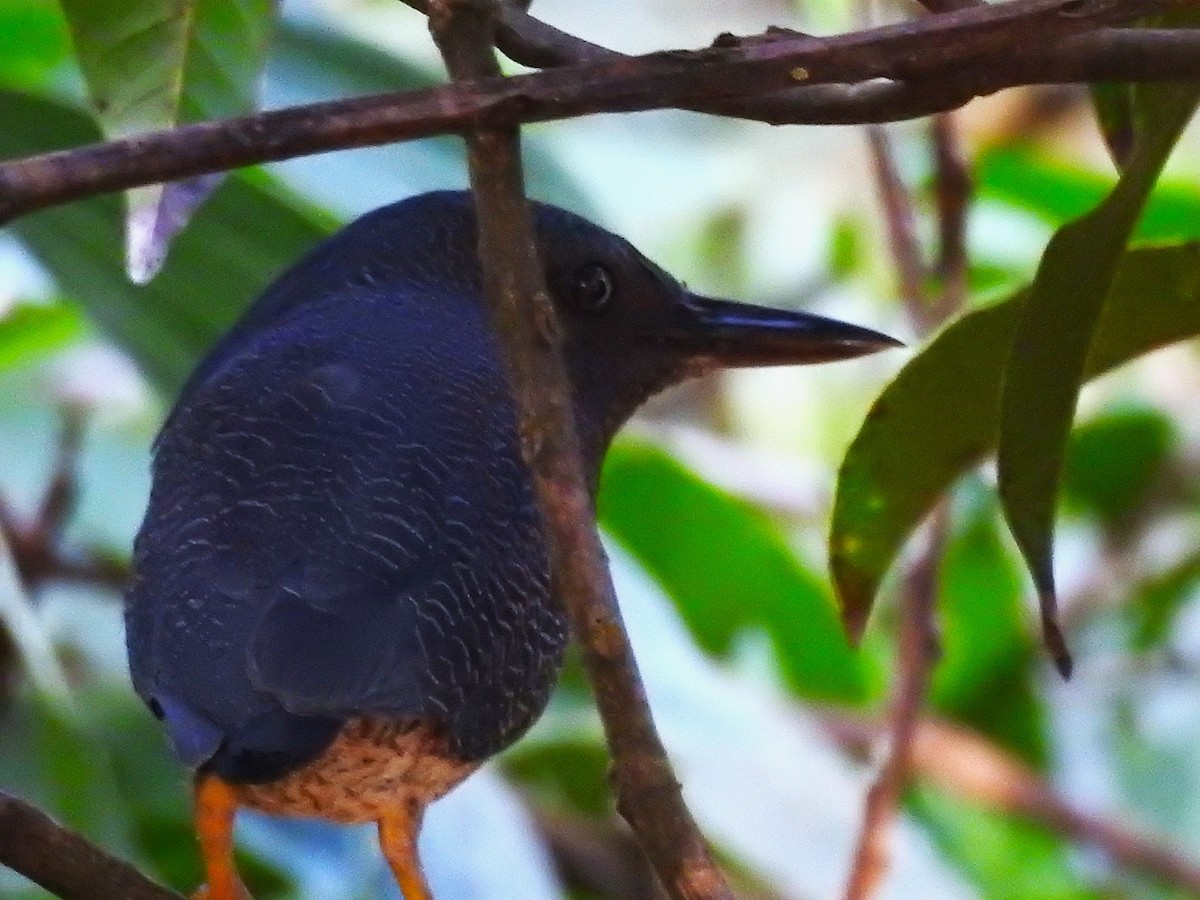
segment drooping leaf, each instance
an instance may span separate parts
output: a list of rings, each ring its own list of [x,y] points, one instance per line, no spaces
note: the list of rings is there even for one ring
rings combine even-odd
[[[1053,564],[1054,517],[1064,454],[1091,339],[1129,238],[1163,165],[1200,99],[1200,85],[1139,85],[1135,99],[1137,126],[1135,148],[1117,188],[1092,212],[1062,228],[1051,239],[1028,294],[1003,377],[998,463],[1000,495],[1008,524],[1028,564],[1038,590],[1047,645],[1064,675],[1070,671],[1070,658],[1058,629]]]
[[[332,224],[263,174],[249,171],[233,175],[198,213],[192,227],[182,234],[160,276],[147,286],[130,285],[121,267],[121,206],[114,197],[98,197],[21,218],[10,227],[54,277],[63,293],[76,302],[135,358],[165,392],[173,395],[201,356],[266,285],[305,250],[332,231]],[[0,116],[9,126],[0,130],[0,156],[9,157],[97,140],[95,129],[84,115],[60,104],[11,92],[0,92]]]
[[[1026,297],[1024,292],[1004,302],[966,314],[945,328],[909,363],[877,399],[843,461],[838,480],[830,539],[830,564],[845,619],[856,632],[869,613],[879,583],[904,541],[939,497],[962,474],[995,447],[999,429],[1001,378]],[[1200,333],[1200,244],[1138,249],[1126,252],[1104,304],[1083,372],[1090,378],[1143,353]]]
[[[93,106],[107,136],[116,138],[191,122],[246,113],[255,107],[258,77],[265,58],[277,0],[61,0]],[[142,284],[151,279],[161,266],[170,241],[219,182],[219,176],[204,176],[175,184],[140,187],[129,192],[127,247],[130,277]]]
[[[941,715],[972,728],[1020,756],[1024,761],[1039,767],[1046,763],[1045,711],[1034,689],[1032,659],[1035,644],[1025,621],[1021,573],[1001,540],[997,502],[978,479],[967,479],[956,493],[951,533],[942,558],[938,596],[942,654],[934,671],[930,694],[933,706]]]
[[[806,570],[764,515],[697,477],[665,452],[644,443],[621,441],[608,453],[598,505],[601,524],[655,577],[675,602],[700,645],[714,654],[728,653],[737,635],[747,628],[758,628],[770,635],[780,667],[793,690],[806,697],[847,702],[862,702],[873,686],[867,661],[851,651],[838,625],[836,605],[819,578]]]
[[[1124,169],[1134,149],[1135,136],[1134,117],[1134,86],[1126,83],[1101,83],[1090,86],[1091,97],[1102,136],[1113,160],[1120,169]]]
[[[84,321],[76,309],[66,304],[55,303],[51,304],[19,304],[0,318],[0,370],[23,363],[40,355],[63,347],[81,335],[85,329]]]

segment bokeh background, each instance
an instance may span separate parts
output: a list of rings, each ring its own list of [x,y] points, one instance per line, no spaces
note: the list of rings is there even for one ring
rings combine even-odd
[[[938,585],[943,648],[883,897],[1094,898],[1191,896],[1186,890],[1113,859],[1103,828],[1131,830],[1181,858],[1200,858],[1200,569],[1196,488],[1200,465],[1200,371],[1193,346],[1175,346],[1105,377],[1085,390],[1066,474],[1058,557],[1064,619],[1078,668],[1064,684],[1040,652],[1031,588],[997,513],[990,465],[955,486]],[[837,897],[849,869],[895,670],[895,584],[887,585],[860,650],[843,639],[827,574],[825,539],[837,465],[874,398],[912,350],[817,368],[724,374],[671,391],[635,419],[610,453],[599,504],[618,589],[658,720],[693,809],[747,897]],[[125,560],[148,493],[149,444],[176,388],[211,339],[282,267],[334,227],[373,207],[427,189],[466,186],[461,143],[441,139],[294,161],[232,176],[203,206],[150,286],[133,287],[124,276],[119,200],[93,200],[18,221],[0,236],[0,491],[18,520],[32,518],[52,472],[65,409],[84,419],[77,506],[64,537],[71,558],[117,567]],[[665,112],[591,118],[525,129],[531,195],[576,210],[619,232],[698,291],[769,304],[799,306],[916,339],[902,304],[862,129],[782,128]],[[119,590],[99,583],[22,582],[6,554],[0,581],[0,784],[184,892],[199,883],[184,774],[126,680]],[[601,727],[573,662],[548,712],[529,735],[431,812],[421,849],[438,898],[472,900],[655,896],[607,793]],[[974,103],[956,116],[975,186],[969,217],[970,306],[991,303],[1028,283],[1052,230],[1097,202],[1116,179],[1083,89],[1018,90]],[[285,0],[262,84],[264,107],[435,83],[442,73],[422,17],[392,0]],[[63,18],[54,0],[0,2],[0,156],[97,140]],[[617,0],[587,4],[539,0],[533,12],[568,31],[626,52],[705,45],[719,32],[753,33],[773,24],[822,33],[854,27],[862,10],[844,0]],[[241,867],[259,900],[396,896],[367,830],[241,817]],[[1152,203],[1176,231],[1200,231],[1200,139],[1193,128],[1178,147]],[[929,128],[919,121],[888,129],[899,170],[917,199],[922,240],[935,240]],[[1082,817],[1075,824],[1012,809],[1018,788],[1046,796]],[[0,898],[47,896],[10,872],[0,870]]]

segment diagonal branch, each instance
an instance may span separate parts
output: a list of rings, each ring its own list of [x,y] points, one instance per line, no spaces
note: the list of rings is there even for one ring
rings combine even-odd
[[[184,900],[181,896],[149,880],[131,865],[113,857],[81,836],[60,826],[34,806],[0,790],[0,863],[23,875],[64,900]]]
[[[1200,30],[1117,30],[1104,28],[1176,7],[1187,0],[1013,0],[1007,3],[965,9],[827,38],[775,32],[749,39],[725,37],[708,49],[611,58],[510,78],[488,77],[427,90],[332,101],[142,135],[124,140],[0,164],[0,222],[47,206],[105,192],[326,151],[383,144],[447,133],[461,133],[482,125],[494,128],[608,112],[668,108],[702,108],[776,123],[848,123],[913,117],[960,106],[975,96],[1018,84],[1089,81],[1185,80],[1200,77]]]
[[[560,350],[561,332],[537,256],[532,217],[524,195],[519,133],[515,127],[473,129],[466,134],[471,181],[477,212],[480,254],[489,313],[499,337],[517,410],[522,453],[531,470],[550,546],[550,562],[555,594],[565,606],[580,645],[611,749],[618,805],[670,895],[676,898],[733,898],[686,806],[653,722],[596,531],[592,499],[585,480],[566,373]],[[490,77],[497,71],[492,45],[492,0],[434,0],[430,4],[430,28],[453,78]]]

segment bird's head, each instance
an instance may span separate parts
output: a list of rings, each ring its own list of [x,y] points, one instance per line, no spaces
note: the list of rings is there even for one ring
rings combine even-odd
[[[773,309],[700,296],[692,292],[624,240],[581,217],[548,204],[532,205],[547,285],[557,307],[564,334],[566,363],[572,380],[582,444],[596,466],[614,432],[646,400],[669,385],[719,368],[808,364],[850,358],[897,346],[898,342],[875,331],[802,312]],[[305,297],[320,294],[320,278],[328,278],[340,289],[347,272],[371,273],[365,283],[381,284],[397,277],[451,285],[458,294],[478,302],[481,292],[473,202],[469,192],[443,191],[420,195],[371,213],[345,229],[315,260],[296,270],[293,277],[303,279]],[[333,255],[336,266],[324,262]]]
[[[567,364],[576,390],[585,446],[597,445],[601,451],[615,431],[639,405],[669,385],[719,368],[797,365],[846,359],[901,345],[898,341],[872,330],[799,311],[780,310],[706,297],[692,292],[623,239],[575,215],[547,205],[534,204],[535,218],[547,284],[563,323]]]

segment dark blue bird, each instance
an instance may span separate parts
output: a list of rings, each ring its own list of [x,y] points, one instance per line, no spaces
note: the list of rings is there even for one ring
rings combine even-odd
[[[425,194],[366,215],[324,243],[270,287],[192,375],[156,442],[151,503],[135,545],[135,576],[125,607],[134,688],[166,726],[178,754],[196,772],[197,814],[211,900],[232,900],[240,891],[230,858],[233,815],[237,805],[348,822],[377,821],[385,854],[409,900],[427,897],[414,850],[424,807],[518,737],[542,712],[555,681],[569,633],[560,603],[550,595],[546,548],[529,474],[519,453],[512,402],[483,304],[471,197],[463,192]],[[566,211],[540,204],[533,206],[546,279],[564,324],[575,415],[593,486],[613,433],[643,401],[674,382],[720,367],[811,363],[853,357],[896,344],[873,331],[805,314],[754,307],[695,296],[623,240]]]

